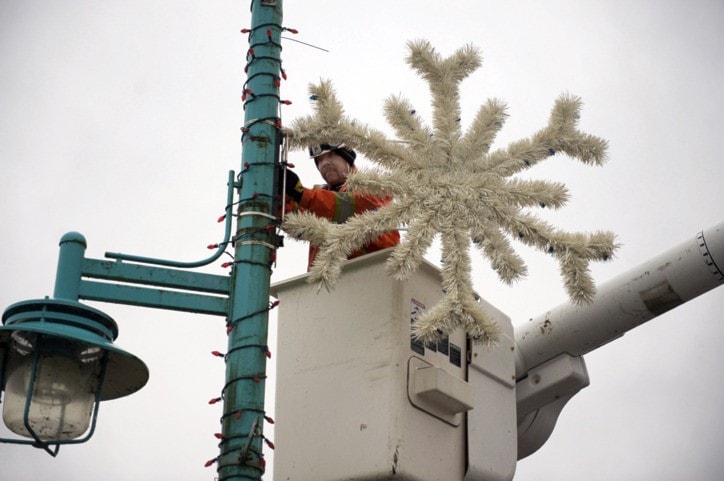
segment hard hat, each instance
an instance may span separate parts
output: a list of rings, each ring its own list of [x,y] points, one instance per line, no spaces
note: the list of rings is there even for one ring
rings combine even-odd
[[[343,143],[334,144],[324,143],[325,144],[309,145],[309,152],[310,158],[316,158],[326,153],[333,152],[339,155],[351,165],[353,165],[356,157],[355,151],[349,148]]]

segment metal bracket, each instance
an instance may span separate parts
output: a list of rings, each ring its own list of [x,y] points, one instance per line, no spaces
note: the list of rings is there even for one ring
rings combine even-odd
[[[220,243],[216,252],[209,257],[200,261],[190,262],[184,262],[132,255],[117,253],[106,252],[105,257],[119,260],[120,261],[128,261],[147,264],[183,268],[193,268],[207,265],[217,260],[224,252],[231,236],[231,230],[232,212],[234,189],[236,185],[234,179],[235,175],[234,171],[229,171],[227,186],[227,199],[225,211],[225,227],[224,240]]]
[[[240,464],[251,465],[249,462],[250,458],[249,453],[252,452],[252,442],[254,438],[260,436],[261,434],[259,427],[260,425],[260,418],[261,417],[257,416],[254,421],[249,432],[246,443],[241,450],[239,454],[238,460]]]
[[[538,450],[549,438],[554,428],[559,415],[566,403],[577,393],[589,384],[589,379],[583,357],[574,357],[567,354],[562,354],[557,357],[528,372],[527,377],[519,381],[516,386],[517,409],[518,459],[522,459]]]

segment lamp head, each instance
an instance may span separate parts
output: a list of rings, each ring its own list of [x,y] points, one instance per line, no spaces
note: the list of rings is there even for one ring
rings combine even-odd
[[[130,394],[140,389],[148,381],[148,369],[141,360],[113,344],[118,334],[117,324],[105,313],[74,301],[53,299],[22,301],[9,307],[2,316],[4,326],[0,326],[0,391],[4,391],[3,419],[10,430],[19,435],[50,443],[78,438],[88,430],[94,405],[100,401],[113,399]]]

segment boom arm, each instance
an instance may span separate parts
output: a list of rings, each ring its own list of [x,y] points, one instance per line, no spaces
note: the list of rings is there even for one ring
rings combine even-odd
[[[587,353],[619,337],[628,331],[724,283],[724,221],[621,275],[599,286],[596,298],[591,305],[577,306],[567,302],[515,328],[516,354],[516,386],[518,433],[518,460],[533,453],[547,440],[565,403],[582,388],[588,385],[588,376],[582,356]]]

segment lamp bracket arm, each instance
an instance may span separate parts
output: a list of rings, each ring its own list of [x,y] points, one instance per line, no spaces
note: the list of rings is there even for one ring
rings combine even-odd
[[[219,243],[216,251],[209,257],[200,261],[190,262],[186,262],[148,257],[118,253],[106,252],[104,257],[123,261],[128,261],[146,264],[182,268],[193,268],[205,266],[217,260],[225,251],[231,237],[231,229],[233,200],[234,190],[237,185],[234,171],[229,171],[227,186],[227,200],[225,210],[225,230],[223,242]]]

